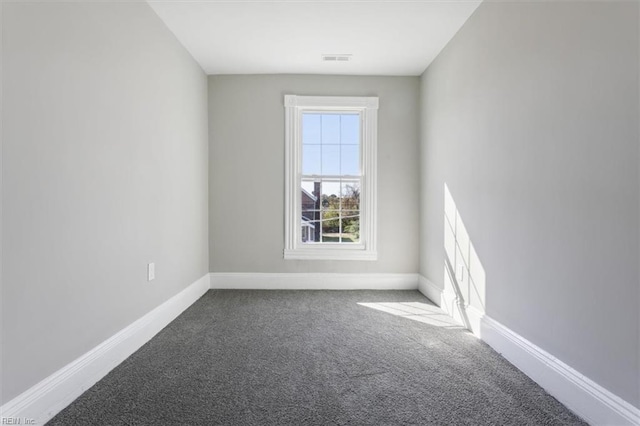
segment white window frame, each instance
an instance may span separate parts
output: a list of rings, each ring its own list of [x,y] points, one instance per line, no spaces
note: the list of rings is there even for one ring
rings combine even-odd
[[[285,95],[285,138],[286,142],[285,153],[285,236],[284,259],[313,260],[377,260],[376,232],[377,228],[377,123],[378,97],[305,96]],[[302,243],[301,228],[302,126],[302,116],[304,112],[336,113],[347,112],[360,114],[361,158],[360,243]]]

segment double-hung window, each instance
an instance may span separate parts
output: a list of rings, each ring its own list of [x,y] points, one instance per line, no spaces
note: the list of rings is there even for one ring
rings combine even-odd
[[[373,260],[377,259],[376,244],[376,158],[378,97],[334,97],[285,95],[286,123],[286,155],[285,240],[284,259],[363,260]]]

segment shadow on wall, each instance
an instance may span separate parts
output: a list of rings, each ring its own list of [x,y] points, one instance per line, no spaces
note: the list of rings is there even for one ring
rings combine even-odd
[[[485,312],[486,296],[485,292],[486,280],[485,270],[478,256],[454,200],[445,182],[444,187],[444,286],[442,300],[442,308],[450,315],[475,334],[480,336],[480,321]]]

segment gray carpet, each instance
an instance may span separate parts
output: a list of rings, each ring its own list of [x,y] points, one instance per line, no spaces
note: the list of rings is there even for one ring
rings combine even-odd
[[[485,344],[452,323],[421,295],[413,291],[230,291],[218,290],[209,292],[149,342],[50,421],[48,425],[483,425],[572,425],[584,423],[556,400]]]

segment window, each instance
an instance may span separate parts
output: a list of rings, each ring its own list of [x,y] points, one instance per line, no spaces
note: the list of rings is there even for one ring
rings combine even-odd
[[[286,153],[285,242],[284,259],[363,260],[373,260],[377,259],[376,244],[376,159],[378,97],[325,97],[285,95],[286,121]]]

